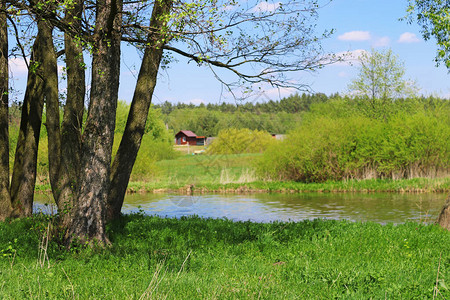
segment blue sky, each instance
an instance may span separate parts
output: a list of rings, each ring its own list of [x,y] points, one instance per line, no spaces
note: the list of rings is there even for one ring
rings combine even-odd
[[[436,46],[432,40],[426,42],[422,39],[419,26],[398,20],[406,15],[407,0],[335,0],[319,10],[318,30],[335,28],[335,34],[323,42],[323,47],[326,52],[340,53],[351,51],[357,53],[362,50],[369,51],[373,48],[377,50],[391,49],[404,63],[406,71],[406,78],[416,81],[422,94],[429,95],[438,95],[442,97],[450,97],[450,77],[445,66],[436,67],[434,61]],[[169,70],[161,73],[155,95],[154,104],[167,100],[172,102],[215,103],[223,101],[234,101],[222,89],[220,85],[206,68],[200,68],[191,63],[187,65],[183,59],[176,64],[172,64]],[[300,74],[298,79],[309,84],[315,92],[321,92],[329,95],[336,92],[347,93],[347,85],[357,76],[357,65],[339,64],[328,66],[312,75],[308,73]],[[290,91],[268,89],[265,95],[252,101],[276,100],[291,93]],[[124,100],[131,91],[127,92],[122,87],[121,96]]]
[[[335,0],[319,10],[318,30],[335,28],[335,34],[323,42],[324,51],[335,53],[370,51],[370,49],[382,50],[390,48],[404,63],[407,78],[416,81],[423,94],[427,95],[431,94],[449,98],[450,94],[449,74],[444,66],[436,67],[434,61],[436,46],[432,40],[426,42],[422,39],[419,26],[398,20],[406,14],[407,0]],[[167,70],[161,70],[152,103],[161,103],[165,101],[191,103],[197,104],[202,103],[234,102],[234,99],[222,87],[207,67],[199,67],[194,63],[189,63],[185,58],[174,56],[179,60],[171,64]],[[313,91],[329,94],[337,92],[343,94],[348,93],[347,86],[357,74],[357,65],[352,65],[345,63],[340,63],[335,65],[331,65],[313,74],[306,73],[297,75],[297,80],[310,85]],[[135,83],[135,75],[138,71],[140,60],[139,56],[134,49],[124,47],[122,51],[122,63],[119,99],[131,102]],[[293,92],[289,90],[277,90],[269,87],[262,96],[249,100],[254,101],[277,100]],[[11,64],[12,70],[15,74],[14,87],[20,89],[25,87],[25,73],[20,63]]]

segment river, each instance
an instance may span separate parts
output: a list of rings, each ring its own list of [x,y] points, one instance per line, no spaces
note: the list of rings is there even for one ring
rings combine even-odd
[[[164,217],[177,217],[196,215],[206,218],[225,218],[237,221],[269,222],[274,221],[296,221],[319,218],[330,219],[345,219],[355,221],[371,221],[381,223],[403,223],[407,221],[432,222],[436,219],[441,208],[445,201],[447,194],[407,194],[385,193],[318,193],[286,194],[272,193],[270,194],[231,195],[197,195],[191,196],[160,194],[132,194],[126,196],[122,211],[124,213],[136,212],[140,211],[148,215],[156,215]],[[35,211],[54,212],[55,208],[51,205],[45,205],[49,200],[49,195],[36,195],[35,204]]]

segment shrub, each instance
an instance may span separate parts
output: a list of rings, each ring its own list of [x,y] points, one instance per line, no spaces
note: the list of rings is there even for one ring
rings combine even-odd
[[[260,161],[257,166],[259,173],[267,178],[308,182],[321,182],[329,180],[381,178],[394,178],[436,177],[448,174],[450,163],[450,122],[441,111],[428,110],[415,108],[415,112],[409,112],[398,111],[390,115],[385,119],[377,119],[366,116],[364,112],[360,113],[348,104],[342,103],[338,105],[331,103],[332,107],[343,107],[347,104],[352,112],[338,115],[335,112],[327,113],[327,105],[319,106],[319,112],[313,112],[305,117],[305,122],[296,130],[291,132],[282,143],[270,146]],[[398,104],[392,103],[393,109]]]
[[[275,141],[270,134],[264,131],[254,130],[246,129],[248,128],[240,129],[231,128],[220,131],[217,137],[212,144],[208,147],[207,152],[209,154],[230,154],[253,153],[260,153],[266,150],[268,146],[275,143]]]

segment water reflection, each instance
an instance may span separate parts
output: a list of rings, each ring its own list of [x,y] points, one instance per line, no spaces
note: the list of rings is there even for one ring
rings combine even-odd
[[[297,221],[307,219],[323,218],[330,219],[345,219],[357,221],[372,221],[380,223],[402,223],[409,220],[424,222],[434,222],[445,200],[446,194],[391,194],[387,193],[375,194],[347,193],[340,194],[330,193],[306,193],[304,194],[263,194],[241,195],[199,195],[189,196],[158,194],[139,194],[127,195],[122,211],[125,213],[136,212],[140,210],[149,215],[156,215],[164,217],[177,217],[195,215],[207,218],[226,218],[238,221],[244,221],[249,220],[257,222],[284,221]],[[41,195],[36,198],[36,209],[42,209],[46,198]],[[47,207],[47,211],[52,210]]]

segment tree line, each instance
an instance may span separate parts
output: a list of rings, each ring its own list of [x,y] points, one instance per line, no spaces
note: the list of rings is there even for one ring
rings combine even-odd
[[[201,103],[197,105],[190,103],[191,104],[179,103],[173,103],[166,101],[160,104],[155,104],[154,107],[161,109],[162,114],[168,115],[174,111],[182,109],[205,109],[209,111],[218,111],[228,113],[232,113],[242,111],[259,114],[262,113],[275,113],[279,112],[294,113],[300,113],[308,110],[312,103],[319,103],[327,101],[330,97],[333,98],[338,95],[337,93],[329,97],[323,93],[296,93],[277,101],[271,100],[264,102],[245,101],[241,103],[237,101],[234,103],[220,102],[222,103],[209,103],[207,104]]]
[[[278,101],[271,101],[260,103],[249,102],[241,105],[227,103],[215,104],[186,105],[181,103],[173,104],[169,102],[153,106],[160,111],[162,119],[169,129],[176,133],[181,130],[190,130],[201,136],[217,136],[221,130],[230,129],[247,129],[263,131],[274,134],[285,134],[295,129],[300,125],[305,114],[318,105],[341,99],[346,100],[352,100],[360,104],[360,108],[374,115],[384,115],[389,109],[393,109],[387,101],[377,99],[369,102],[364,96],[354,96],[334,94],[329,96],[322,94],[294,94]],[[447,101],[438,97],[430,96],[417,98],[423,105],[430,108],[438,106]],[[394,100],[398,103],[409,103],[414,98],[398,98]],[[367,102],[371,105],[361,105]]]

